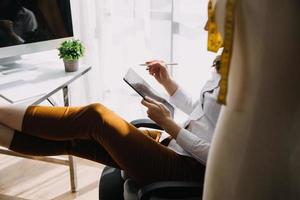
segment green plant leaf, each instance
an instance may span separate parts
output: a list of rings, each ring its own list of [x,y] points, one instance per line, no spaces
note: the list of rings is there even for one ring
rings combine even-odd
[[[58,49],[59,53],[59,57],[62,59],[71,60],[75,60],[79,59],[79,58],[84,56],[85,52],[85,48],[80,40],[70,39],[72,40],[67,40],[62,43]]]

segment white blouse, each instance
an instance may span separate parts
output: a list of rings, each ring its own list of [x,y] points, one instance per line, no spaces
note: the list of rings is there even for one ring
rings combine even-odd
[[[212,75],[212,79],[206,82],[206,83],[202,89],[199,100],[195,102],[192,99],[182,88],[178,88],[176,92],[170,98],[170,102],[189,116],[188,120],[184,124],[184,125],[178,134],[177,139],[172,139],[168,147],[170,149],[181,155],[190,156],[202,163],[205,164],[207,159],[210,146],[220,111],[221,107],[217,102],[217,98],[219,90],[220,75],[214,72]],[[163,134],[160,140],[164,139],[169,135]]]

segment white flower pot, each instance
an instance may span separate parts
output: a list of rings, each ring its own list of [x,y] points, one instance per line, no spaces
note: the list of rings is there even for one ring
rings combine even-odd
[[[63,62],[64,60],[65,70],[67,72],[74,72],[78,70],[79,66],[79,60],[65,60],[64,58]]]

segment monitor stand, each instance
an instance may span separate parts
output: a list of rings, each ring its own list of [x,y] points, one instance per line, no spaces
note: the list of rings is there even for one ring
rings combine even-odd
[[[14,73],[27,71],[36,69],[37,67],[34,65],[33,65],[26,63],[22,63],[22,59],[21,56],[15,56],[17,57],[13,57],[2,59],[0,59],[0,74],[5,75],[13,74]]]

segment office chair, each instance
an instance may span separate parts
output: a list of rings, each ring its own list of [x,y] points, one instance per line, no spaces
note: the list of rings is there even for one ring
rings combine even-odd
[[[169,181],[157,182],[141,187],[137,184],[131,179],[126,176],[123,171],[110,167],[106,166],[101,175],[99,187],[99,200],[169,200],[173,199],[180,200],[187,200],[202,199],[202,194],[203,186],[201,182],[187,182]],[[135,127],[140,128],[140,127],[157,129],[162,130],[163,129],[149,119],[139,119],[131,122]]]

